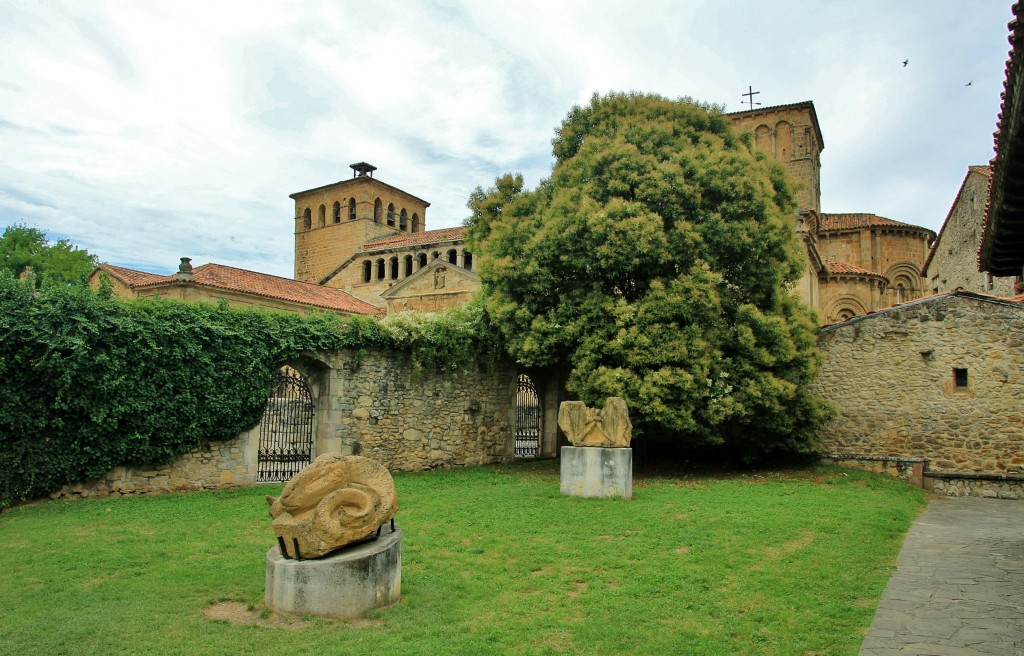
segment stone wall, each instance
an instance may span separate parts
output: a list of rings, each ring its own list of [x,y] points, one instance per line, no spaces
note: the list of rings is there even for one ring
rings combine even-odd
[[[259,430],[258,425],[254,430],[243,433],[234,439],[207,443],[195,451],[181,455],[168,465],[115,468],[99,480],[67,486],[49,496],[53,498],[94,497],[207,489],[239,485],[250,485],[256,482],[256,442]]]
[[[946,496],[959,497],[970,496],[974,497],[1024,500],[1024,476],[952,476],[936,474],[927,474],[924,478],[924,488],[929,491]]]
[[[517,373],[514,366],[489,371],[479,370],[448,372],[415,369],[408,354],[373,350],[363,353],[348,351],[313,355],[287,364],[305,375],[311,387],[316,414],[314,455],[336,452],[373,458],[392,470],[410,471],[506,462],[514,459],[515,408]],[[260,429],[258,425],[234,439],[208,443],[165,466],[118,467],[98,481],[67,486],[50,497],[99,496],[205,489],[256,483]],[[548,453],[554,448],[553,438],[546,440]]]
[[[513,459],[516,385],[517,372],[511,367],[494,371],[468,371],[452,373],[415,370],[409,356],[399,353],[374,351],[361,358],[352,353],[338,353],[330,359],[332,395],[331,412],[334,419],[330,436],[324,446],[327,450],[374,458],[394,470],[414,470],[504,462]]]
[[[978,270],[978,252],[981,228],[983,224],[987,205],[990,174],[988,166],[971,166],[938,236],[928,260],[925,275],[930,293],[939,293],[960,287],[965,290],[997,296],[1007,297],[1015,295],[1015,277],[994,277]]]
[[[918,301],[822,329],[819,343],[827,361],[814,386],[816,392],[831,399],[838,409],[838,416],[820,434],[822,453],[840,457],[926,458],[926,472],[995,476],[1016,475],[1024,472],[1024,359],[1024,305],[964,292],[955,292]]]

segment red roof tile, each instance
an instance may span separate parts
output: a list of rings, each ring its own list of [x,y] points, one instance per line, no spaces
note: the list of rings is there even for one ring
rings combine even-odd
[[[167,277],[159,275],[106,264],[99,264],[99,269],[106,272],[116,279],[130,287],[134,287],[164,280]]]
[[[460,240],[464,238],[465,226],[410,233],[405,233],[381,238],[364,244],[363,249],[365,251],[399,248],[449,241]]]
[[[1006,64],[1000,108],[993,137],[995,154],[992,160],[993,172],[988,205],[982,227],[978,256],[979,270],[986,271],[996,276],[1018,275],[1024,259],[1024,213],[1020,210],[1019,199],[1024,190],[1019,170],[1024,162],[1024,147],[1019,146],[1024,132],[1024,46],[1024,3],[1016,2],[1010,7],[1013,17],[1008,25],[1010,49]]]
[[[831,275],[853,275],[868,276],[888,280],[886,277],[873,271],[868,270],[846,262],[834,260],[831,260],[826,263],[828,270]]]
[[[884,228],[894,228],[924,232],[934,235],[931,230],[922,227],[893,220],[870,213],[824,213],[820,215],[819,231],[846,230],[851,230],[875,227]]]
[[[298,304],[353,314],[380,315],[380,309],[341,290],[271,275],[212,263],[193,268],[191,284],[286,301]],[[160,276],[109,265],[100,265],[102,269],[107,270],[133,288],[148,287],[179,283],[178,275]]]

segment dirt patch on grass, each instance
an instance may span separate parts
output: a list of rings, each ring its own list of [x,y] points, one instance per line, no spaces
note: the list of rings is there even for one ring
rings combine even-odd
[[[309,627],[310,623],[295,617],[270,612],[265,609],[251,607],[241,602],[223,601],[211,605],[204,609],[204,616],[212,620],[226,621],[233,624],[292,630],[299,630]]]

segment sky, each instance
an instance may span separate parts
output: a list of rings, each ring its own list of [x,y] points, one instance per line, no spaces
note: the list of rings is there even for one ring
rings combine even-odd
[[[351,178],[350,164],[364,160],[378,166],[375,177],[432,203],[426,214],[428,230],[462,225],[469,193],[507,172],[521,172],[529,189],[550,174],[553,132],[575,104],[586,104],[595,92],[636,91],[703,100],[739,112],[751,86],[764,107],[813,100],[823,136],[821,199],[823,212],[868,212],[939,231],[969,166],[990,161],[1007,55],[1011,0],[682,0],[410,1],[73,1],[0,0],[0,227],[21,223],[46,231],[51,240],[68,239],[108,263],[161,274],[174,272],[182,256],[291,278],[293,271],[294,204],[288,194]]]

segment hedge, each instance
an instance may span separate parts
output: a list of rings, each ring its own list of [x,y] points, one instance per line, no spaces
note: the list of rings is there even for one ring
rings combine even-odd
[[[97,479],[118,465],[163,464],[207,441],[230,439],[258,423],[279,365],[305,351],[378,348],[407,350],[418,366],[459,368],[497,352],[492,334],[478,303],[435,315],[378,320],[365,317],[343,318],[333,314],[314,312],[309,316],[158,299],[119,300],[107,290],[96,292],[84,287],[49,287],[36,292],[9,275],[0,275],[0,453],[0,509],[48,494],[67,484]]]

